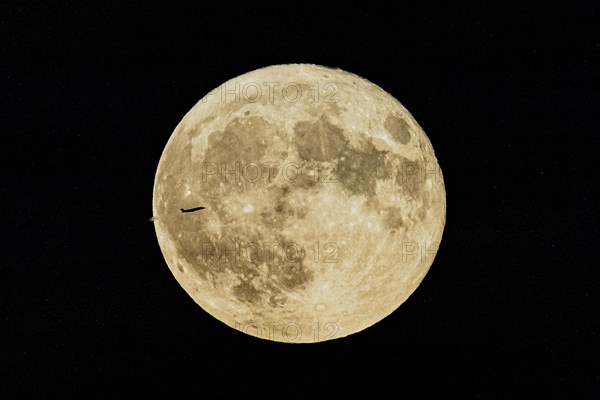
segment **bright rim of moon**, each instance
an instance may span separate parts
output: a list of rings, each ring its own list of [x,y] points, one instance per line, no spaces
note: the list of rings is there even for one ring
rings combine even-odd
[[[171,136],[160,159],[154,183],[153,211],[156,233],[164,258],[179,284],[207,312],[229,326],[250,335],[279,342],[310,343],[339,338],[364,330],[392,313],[414,292],[431,266],[441,240],[447,211],[443,178],[430,141],[412,116],[396,99],[376,85],[360,77],[342,70],[307,64],[291,64],[261,68],[228,81],[202,98],[184,117]],[[199,206],[206,209],[182,213]]]

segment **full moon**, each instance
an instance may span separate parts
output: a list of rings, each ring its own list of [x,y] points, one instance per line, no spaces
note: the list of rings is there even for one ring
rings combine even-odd
[[[199,306],[219,321],[246,334],[268,340],[292,343],[313,343],[344,337],[364,330],[391,314],[414,292],[430,268],[440,244],[446,216],[446,203],[443,177],[429,139],[413,117],[395,98],[372,82],[343,70],[308,64],[273,65],[231,79],[203,97],[180,121],[168,141],[158,164],[153,191],[153,219],[160,248],[175,279]]]

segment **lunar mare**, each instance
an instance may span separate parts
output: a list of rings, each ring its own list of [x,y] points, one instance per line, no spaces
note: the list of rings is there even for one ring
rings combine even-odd
[[[179,123],[163,151],[156,174],[153,195],[153,218],[159,244],[168,266],[181,286],[209,314],[231,327],[260,338],[283,342],[310,343],[344,337],[369,327],[392,313],[414,292],[430,268],[442,237],[446,212],[444,181],[431,143],[413,117],[396,99],[373,83],[346,71],[308,64],[290,64],[262,68],[230,80],[201,99]],[[179,211],[199,206],[206,208],[189,214]]]

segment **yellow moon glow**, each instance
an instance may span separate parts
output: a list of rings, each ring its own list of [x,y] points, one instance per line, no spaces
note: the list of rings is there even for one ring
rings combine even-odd
[[[345,71],[310,64],[273,65],[236,77],[207,94],[186,114],[169,139],[157,168],[153,194],[153,211],[156,233],[164,258],[177,281],[202,308],[222,322],[249,335],[280,342],[311,343],[344,337],[369,327],[393,312],[413,293],[430,268],[442,237],[446,212],[444,181],[430,141],[409,112],[392,96],[373,83]],[[183,213],[200,205],[206,209]]]

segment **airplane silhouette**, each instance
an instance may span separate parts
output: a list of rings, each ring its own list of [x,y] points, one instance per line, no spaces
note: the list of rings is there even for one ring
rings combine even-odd
[[[186,209],[182,208],[180,209],[182,213],[192,212],[200,210],[205,209],[205,207],[196,207],[194,208]]]

